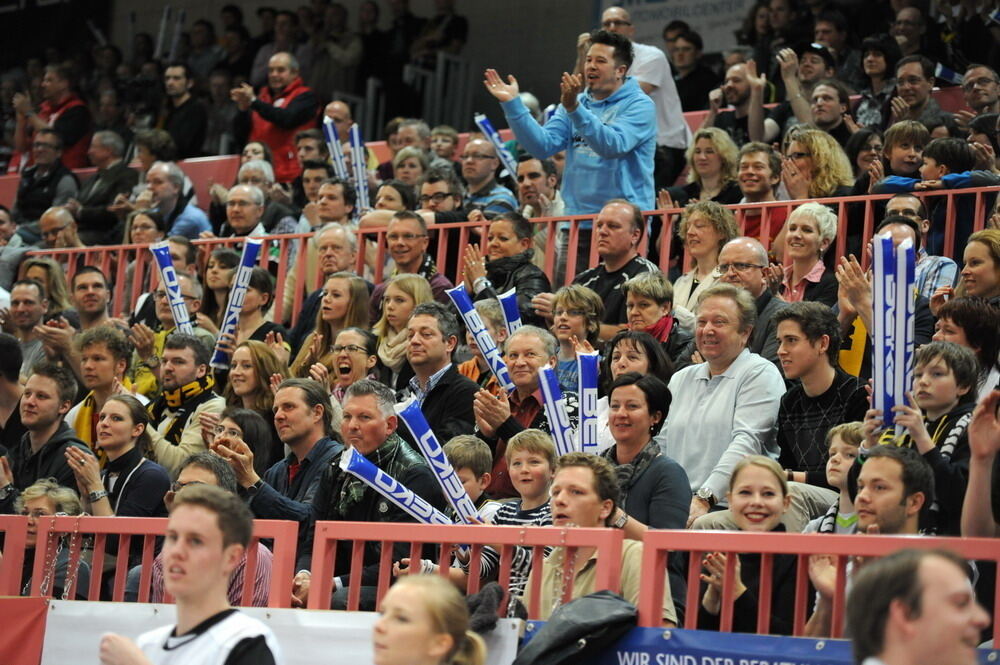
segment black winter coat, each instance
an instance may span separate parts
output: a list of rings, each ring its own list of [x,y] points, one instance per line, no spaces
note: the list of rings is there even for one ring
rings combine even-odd
[[[536,314],[531,304],[532,298],[541,293],[546,293],[552,290],[550,281],[541,269],[532,263],[533,250],[530,249],[516,255],[487,262],[487,277],[493,286],[485,289],[474,297],[474,302],[490,298],[497,298],[498,294],[508,292],[511,288],[516,289],[518,306],[522,323],[546,327],[543,319]]]

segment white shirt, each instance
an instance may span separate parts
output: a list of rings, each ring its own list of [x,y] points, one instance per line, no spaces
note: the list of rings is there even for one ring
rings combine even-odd
[[[657,145],[686,150],[690,140],[691,132],[684,118],[680,100],[669,63],[663,51],[656,47],[633,42],[634,58],[627,75],[635,77],[638,82],[657,87],[648,94],[656,106],[657,124]]]
[[[176,626],[169,625],[143,633],[136,641],[138,646],[154,665],[223,665],[233,648],[245,639],[263,636],[274,658],[275,663],[282,663],[280,646],[270,628],[257,619],[236,611],[202,631],[194,632],[178,637],[170,636]]]
[[[655,438],[664,453],[676,460],[687,472],[693,493],[703,487],[709,488],[718,500],[722,500],[728,490],[729,480],[733,468],[740,459],[751,454],[768,454],[777,459],[775,440],[777,414],[785,386],[779,370],[768,360],[745,348],[726,371],[720,375],[710,376],[708,362],[687,367],[675,373],[669,383],[672,400],[667,421],[661,432]]]

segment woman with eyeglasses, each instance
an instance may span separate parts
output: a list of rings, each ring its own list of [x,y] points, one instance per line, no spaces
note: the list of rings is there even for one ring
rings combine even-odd
[[[199,421],[202,429],[202,439],[208,449],[217,436],[238,438],[246,442],[254,454],[253,463],[255,472],[261,476],[275,461],[275,450],[269,449],[268,442],[273,438],[273,427],[256,411],[240,407],[228,407],[220,414],[202,414]],[[171,489],[175,492],[180,489],[175,482]]]
[[[168,513],[162,499],[170,486],[170,477],[165,468],[145,457],[152,446],[149,432],[150,420],[145,408],[133,395],[119,394],[108,398],[98,416],[96,446],[108,456],[103,470],[99,467],[97,458],[77,448],[67,448],[65,454],[67,462],[75,476],[84,508],[93,516],[161,517]]]
[[[535,295],[551,292],[551,285],[547,276],[533,262],[534,250],[532,246],[533,225],[522,215],[516,212],[507,212],[499,215],[490,222],[487,235],[487,255],[483,258],[477,245],[471,243],[465,248],[464,281],[465,288],[475,301],[498,298],[499,294],[515,289],[522,324],[543,325],[543,319],[537,315],[531,303]]]
[[[877,129],[869,128],[862,128],[851,135],[845,146],[845,151],[854,170],[855,180],[868,173],[871,166],[875,161],[880,159],[883,151],[883,141],[881,133]]]
[[[556,372],[561,390],[577,392],[579,388],[578,382],[577,343],[585,340],[593,349],[599,346],[600,323],[604,312],[604,303],[594,291],[586,287],[574,284],[562,287],[555,293],[552,304],[553,322],[550,329],[559,343],[559,350]]]
[[[337,335],[341,330],[351,327],[368,327],[369,317],[369,293],[366,282],[355,274],[348,272],[338,272],[328,277],[325,282],[313,330],[304,340],[290,368],[292,376],[308,378],[312,367],[317,363],[321,363],[331,375],[335,374],[334,358],[335,354],[331,348]]]
[[[854,182],[853,171],[846,154],[837,141],[827,132],[817,129],[803,129],[795,128],[786,135],[785,156],[782,171],[782,185],[787,193],[787,198],[794,200],[849,196]]]
[[[22,491],[15,501],[15,513],[28,517],[26,546],[21,578],[21,596],[29,596],[31,592],[36,550],[39,546],[37,539],[39,521],[58,515],[76,516],[84,512],[79,497],[72,489],[58,484],[54,478],[45,478],[37,481]],[[81,547],[78,541],[75,545],[69,537],[64,536],[57,545],[50,581],[51,588],[41,590],[43,594],[50,594],[55,598],[62,598],[66,591],[67,577],[72,584],[72,578],[69,574],[71,549]],[[90,566],[81,556],[76,573],[76,587],[75,600],[86,600],[89,592]]]

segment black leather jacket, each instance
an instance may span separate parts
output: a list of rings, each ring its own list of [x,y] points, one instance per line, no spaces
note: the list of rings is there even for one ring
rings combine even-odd
[[[516,289],[518,306],[521,314],[521,323],[545,327],[544,319],[536,315],[531,303],[532,298],[540,293],[551,292],[551,285],[547,276],[536,266],[532,263],[533,249],[529,249],[521,253],[487,262],[487,277],[493,286],[487,288],[475,295],[474,301],[490,298],[497,298],[498,294],[508,292],[511,288]]]

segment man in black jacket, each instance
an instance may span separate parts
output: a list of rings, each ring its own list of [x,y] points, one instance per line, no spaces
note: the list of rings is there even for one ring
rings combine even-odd
[[[398,420],[394,410],[395,396],[389,388],[376,381],[364,379],[349,387],[345,396],[341,429],[346,447],[326,466],[312,505],[313,520],[353,521],[380,523],[415,522],[414,518],[359,479],[341,468],[341,458],[355,451],[406,488],[439,510],[445,507],[445,499],[433,473],[420,453],[403,442],[396,432]],[[374,610],[381,546],[380,542],[369,542],[365,544],[362,570],[351,570],[352,541],[342,540],[337,543],[333,600],[334,609],[345,609],[348,589],[353,580],[361,583],[361,611]],[[308,529],[293,587],[295,604],[304,606],[308,598],[311,576],[309,570],[313,545],[313,529]],[[393,562],[410,555],[409,543],[397,543],[393,549]],[[435,553],[424,551],[423,557],[436,559]]]
[[[190,69],[184,62],[173,62],[168,65],[164,73],[164,86],[166,94],[165,113],[163,120],[163,127],[172,137],[177,147],[177,159],[185,159],[201,156],[208,122],[208,114],[205,105],[190,93],[195,81]]]
[[[90,160],[98,169],[97,173],[82,186],[76,198],[67,202],[66,206],[76,219],[80,240],[87,245],[117,244],[121,242],[123,233],[121,221],[109,208],[119,194],[129,195],[139,180],[137,171],[129,167],[123,158],[125,147],[124,140],[115,132],[106,130],[95,132],[87,154]]]
[[[409,393],[418,401],[430,427],[440,441],[444,442],[459,434],[471,434],[474,429],[473,401],[479,388],[477,384],[459,373],[452,361],[452,354],[457,344],[460,330],[457,318],[447,306],[432,301],[415,306],[407,325],[409,340],[406,351],[407,359],[415,374],[409,381]],[[415,441],[408,429],[403,428],[399,436],[415,447]]]
[[[58,133],[50,129],[43,129],[35,132],[32,147],[34,163],[22,173],[12,214],[17,223],[25,224],[37,221],[48,208],[62,205],[77,194],[79,186],[77,178],[62,162],[63,141]]]
[[[43,362],[35,367],[25,386],[19,405],[20,418],[27,431],[16,448],[9,450],[6,457],[0,458],[0,515],[13,513],[14,502],[20,492],[40,479],[52,477],[61,485],[72,488],[76,487],[75,477],[65,458],[65,452],[68,447],[76,447],[91,455],[89,448],[77,438],[72,428],[63,419],[75,400],[77,389],[75,377],[69,369]]]
[[[216,436],[211,449],[229,462],[235,472],[241,495],[245,497],[255,517],[261,519],[291,520],[299,523],[299,543],[303,542],[306,532],[312,528],[312,502],[324,470],[333,458],[343,450],[343,446],[332,438],[332,417],[328,390],[321,384],[311,379],[294,378],[283,381],[274,394],[274,422],[279,438],[291,452],[268,469],[262,479],[254,470],[254,455],[251,449],[242,439],[228,436]],[[308,556],[311,552],[300,548],[299,554]]]

